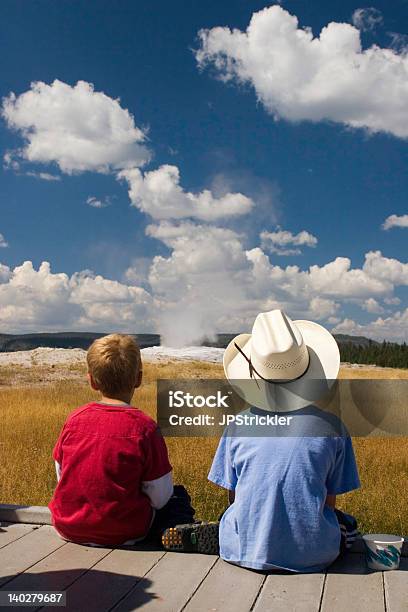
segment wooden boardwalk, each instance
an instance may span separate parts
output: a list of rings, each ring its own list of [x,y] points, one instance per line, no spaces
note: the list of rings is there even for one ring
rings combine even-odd
[[[66,591],[67,603],[65,610],[76,612],[102,612],[110,610],[125,612],[141,609],[151,612],[174,612],[178,611],[195,612],[221,611],[230,612],[268,611],[277,612],[408,612],[408,558],[403,556],[399,570],[387,572],[370,572],[366,568],[360,546],[330,567],[326,573],[296,575],[287,573],[263,574],[247,570],[225,563],[217,557],[193,554],[167,553],[158,550],[94,548],[64,542],[55,533],[51,526],[15,523],[3,523],[0,529],[0,590],[11,591],[43,590],[52,591]],[[16,608],[0,607],[1,611]],[[47,606],[44,611],[54,609]]]

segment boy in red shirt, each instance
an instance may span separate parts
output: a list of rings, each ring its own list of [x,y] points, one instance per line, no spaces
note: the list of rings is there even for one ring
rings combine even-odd
[[[172,475],[166,445],[155,421],[130,404],[134,392],[142,383],[142,365],[139,347],[132,337],[118,334],[112,334],[96,340],[87,352],[88,378],[91,388],[101,393],[101,399],[78,408],[68,417],[53,451],[58,483],[49,507],[55,529],[64,539],[83,544],[106,545],[130,545],[147,537],[159,541],[162,533],[166,528],[193,521],[194,513],[187,491],[181,486],[173,487]]]

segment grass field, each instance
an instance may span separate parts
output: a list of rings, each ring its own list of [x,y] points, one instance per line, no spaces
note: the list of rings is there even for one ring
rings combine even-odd
[[[68,368],[54,366],[50,383],[50,368],[21,369],[0,367],[0,503],[29,504],[44,505],[48,503],[55,485],[55,475],[51,452],[65,418],[76,407],[96,397],[80,377],[85,373],[79,366]],[[355,438],[354,443],[362,484],[361,490],[338,497],[338,507],[357,516],[362,532],[384,532],[408,534],[408,438],[365,439]],[[174,467],[174,481],[185,485],[191,493],[198,518],[215,519],[227,503],[226,492],[208,482],[206,478],[217,443],[215,438],[167,438],[170,460]],[[194,362],[180,362],[165,364],[145,364],[144,385],[135,395],[134,404],[155,417],[156,378],[223,378],[222,368],[218,365]],[[388,370],[369,371],[364,369],[343,369],[340,375],[344,378],[367,377],[408,378],[408,371]]]

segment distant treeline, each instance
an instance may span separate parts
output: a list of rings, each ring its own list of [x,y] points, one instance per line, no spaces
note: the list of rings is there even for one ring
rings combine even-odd
[[[345,362],[367,364],[373,364],[384,367],[401,368],[408,368],[408,347],[407,343],[399,344],[384,341],[380,343],[369,340],[367,344],[362,345],[351,342],[340,342],[339,345],[341,357],[341,361]]]

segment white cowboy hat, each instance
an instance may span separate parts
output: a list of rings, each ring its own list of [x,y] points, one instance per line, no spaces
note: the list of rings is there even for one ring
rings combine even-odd
[[[252,330],[252,334],[240,334],[229,343],[224,353],[223,364],[226,377],[238,394],[249,404],[265,410],[277,411],[288,411],[300,409],[316,401],[329,391],[337,378],[340,365],[340,354],[336,341],[330,332],[317,323],[305,320],[292,321],[283,311],[279,309],[257,315]]]

